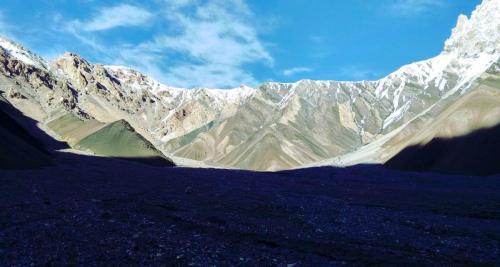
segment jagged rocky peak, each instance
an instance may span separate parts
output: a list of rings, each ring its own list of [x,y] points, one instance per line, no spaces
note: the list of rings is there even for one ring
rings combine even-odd
[[[101,91],[107,91],[111,88],[118,86],[121,83],[108,73],[104,66],[99,64],[92,64],[82,57],[77,54],[70,52],[66,52],[61,56],[52,61],[50,65],[53,72],[60,77],[63,77],[67,79],[78,89],[91,89],[89,90],[97,89]]]
[[[155,91],[154,89],[157,87],[160,87],[160,84],[147,76],[133,69],[127,67],[121,66],[116,66],[108,65],[102,67],[121,83],[133,89],[149,89]]]
[[[77,54],[70,52],[65,52],[63,55],[57,58],[51,62],[51,64],[52,68],[66,72],[70,70],[75,70],[75,69],[89,73],[91,72],[92,67],[90,63],[82,57]]]
[[[46,62],[40,57],[21,45],[5,37],[0,36],[0,49],[3,49],[10,56],[26,64],[42,69],[46,70],[47,66]]]
[[[41,59],[19,45],[17,45],[11,41],[6,39],[0,39],[0,73],[11,79],[19,81],[28,82],[32,88],[37,89],[43,86],[49,89],[53,88],[57,82],[53,79],[52,79],[50,74],[47,70],[44,61],[36,61]]]
[[[453,29],[451,37],[446,41],[444,51],[448,53],[455,52],[463,56],[473,56],[485,52],[490,54],[499,53],[500,51],[500,0],[484,0],[471,15],[470,19],[464,15],[460,15],[456,27]]]
[[[113,73],[126,75],[124,74],[126,74],[138,76],[146,76],[141,73],[140,72],[128,67],[115,65],[106,65],[105,68],[111,72]]]
[[[200,100],[208,97],[211,105],[221,105],[221,102],[234,103],[240,103],[252,95],[255,90],[253,88],[243,85],[239,87],[231,89],[211,89],[202,87],[189,89],[170,86],[163,84],[144,74],[129,67],[108,65],[109,66],[104,66],[107,71],[120,82],[126,88],[137,92],[142,91],[148,91],[159,97],[173,100],[178,98],[178,100],[183,99],[191,101]]]

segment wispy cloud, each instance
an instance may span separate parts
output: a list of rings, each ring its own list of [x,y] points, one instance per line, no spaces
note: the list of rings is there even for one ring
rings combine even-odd
[[[313,34],[309,36],[309,40],[314,44],[324,44],[326,40],[326,38],[325,37],[320,35]]]
[[[253,14],[244,1],[240,0],[231,0],[227,1],[209,1],[204,4],[193,5],[194,14],[181,8],[167,14],[168,20],[179,28],[179,34],[158,36],[155,40],[156,47],[175,51],[187,57],[189,62],[173,66],[168,70],[166,78],[175,83],[187,86],[193,86],[204,84],[215,87],[228,86],[235,86],[242,83],[255,84],[256,81],[252,74],[244,70],[244,65],[249,63],[262,62],[269,64],[273,64],[273,59],[259,39],[257,32],[252,23]]]
[[[194,3],[197,0],[162,0],[171,8],[176,9],[184,7]]]
[[[168,29],[153,32],[149,37],[136,44],[128,44],[120,43],[112,46],[103,40],[94,32],[121,26],[130,26],[144,24],[152,15],[144,10],[138,11],[140,15],[129,16],[117,15],[115,10],[121,10],[123,14],[131,14],[132,6],[111,10],[102,8],[95,17],[88,21],[84,22],[76,20],[57,24],[64,25],[62,30],[71,35],[97,52],[113,59],[112,64],[120,64],[134,67],[169,85],[187,87],[205,86],[210,87],[231,87],[243,84],[256,85],[258,82],[251,72],[247,71],[246,66],[250,64],[260,63],[272,66],[274,60],[259,37],[256,27],[253,23],[254,15],[244,0],[214,0],[210,1],[196,0],[170,0],[161,2],[161,10],[156,11],[159,18],[163,19],[162,23],[168,24]],[[110,12],[112,17],[123,17],[113,19],[105,17],[105,12]]]
[[[309,56],[314,59],[320,59],[328,56],[332,54],[332,46],[328,37],[326,36],[313,34],[309,36],[310,47]]]
[[[0,35],[6,36],[10,36],[11,34],[12,26],[8,23],[7,22],[4,14],[2,10],[0,10]]]
[[[378,71],[360,66],[345,66],[345,67],[340,68],[339,73],[341,77],[345,77],[346,80],[352,80],[356,81],[363,80],[372,80],[380,78],[381,73]]]
[[[147,10],[140,7],[135,6],[127,4],[124,4],[111,7],[106,7],[99,9],[96,15],[88,21],[81,22],[79,21],[74,21],[75,26],[78,26],[85,31],[100,31],[107,30],[118,27],[123,27],[138,26],[147,24],[153,18],[153,14]]]
[[[425,13],[434,9],[445,5],[447,0],[397,0],[388,7],[388,9],[392,15],[397,16],[401,16],[405,17],[419,15]]]
[[[303,67],[298,67],[294,68],[286,69],[283,71],[283,75],[286,76],[292,76],[300,73],[304,73],[311,72],[312,70],[311,68]]]

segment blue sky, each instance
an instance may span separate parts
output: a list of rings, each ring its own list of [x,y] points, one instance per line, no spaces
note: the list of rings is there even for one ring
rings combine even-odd
[[[144,1],[52,0],[3,0],[0,6],[0,33],[18,41],[48,59],[56,57],[66,51],[78,53],[92,62],[133,67],[168,85],[187,87],[203,86],[225,88],[238,86],[244,84],[254,86],[266,81],[292,82],[300,79],[349,80],[378,79],[405,64],[435,56],[441,51],[445,40],[450,34],[459,14],[469,14],[481,0],[265,0],[154,0]]]

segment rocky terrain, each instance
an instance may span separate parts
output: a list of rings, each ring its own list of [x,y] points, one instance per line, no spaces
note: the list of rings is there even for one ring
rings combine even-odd
[[[473,177],[407,173],[387,170],[376,166],[360,166],[343,169],[323,168],[275,173],[262,173],[211,169],[159,168],[113,159],[58,152],[55,156],[57,164],[43,169],[18,171],[0,171],[0,265],[5,266],[39,266],[52,265],[111,266],[135,265],[148,266],[362,266],[366,265],[417,266],[495,266],[500,264],[500,177]]]
[[[347,166],[362,162],[383,163],[407,146],[420,142],[418,130],[437,123],[440,112],[474,90],[485,86],[481,81],[491,75],[497,78],[500,50],[500,3],[495,0],[484,0],[469,18],[461,16],[441,54],[431,59],[407,65],[378,81],[345,82],[304,80],[293,83],[266,83],[254,89],[244,86],[229,90],[198,88],[191,89],[175,88],[162,84],[139,72],[125,67],[94,64],[73,53],[67,53],[49,63],[20,45],[5,39],[0,39],[0,89],[4,98],[25,114],[39,122],[40,127],[57,139],[67,142],[72,146],[104,125],[122,120],[126,121],[139,134],[165,155],[174,159],[178,164],[194,166],[204,165],[255,170],[276,170],[328,164]],[[458,136],[489,125],[475,125],[470,129],[465,126],[455,132],[450,128],[447,136]],[[70,118],[82,121],[77,128],[61,130],[60,122]],[[490,90],[499,90],[498,83],[489,83]],[[499,117],[490,114],[488,123]]]

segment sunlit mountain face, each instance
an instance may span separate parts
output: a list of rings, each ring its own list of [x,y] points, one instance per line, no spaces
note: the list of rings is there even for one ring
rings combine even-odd
[[[29,108],[44,125],[51,130],[52,135],[61,140],[71,141],[71,146],[77,149],[77,143],[98,128],[95,124],[101,125],[124,119],[161,153],[172,158],[180,165],[195,166],[207,166],[265,171],[272,171],[318,165],[347,166],[360,163],[383,163],[407,146],[421,142],[418,130],[432,124],[438,114],[446,107],[481,86],[481,79],[496,79],[499,37],[498,1],[485,1],[469,17],[461,16],[439,55],[430,59],[406,65],[380,80],[350,82],[303,80],[293,83],[268,82],[256,87],[240,86],[233,89],[179,88],[164,84],[138,71],[128,67],[93,64],[75,53],[67,53],[48,61],[8,39],[3,39],[2,46],[5,60],[18,65],[25,72],[4,77],[5,83],[12,84],[10,91],[25,95]],[[73,131],[65,131],[57,127],[62,122],[79,128]],[[62,96],[63,101],[54,101]],[[468,129],[469,124],[460,127]],[[460,128],[460,134],[466,131]]]

